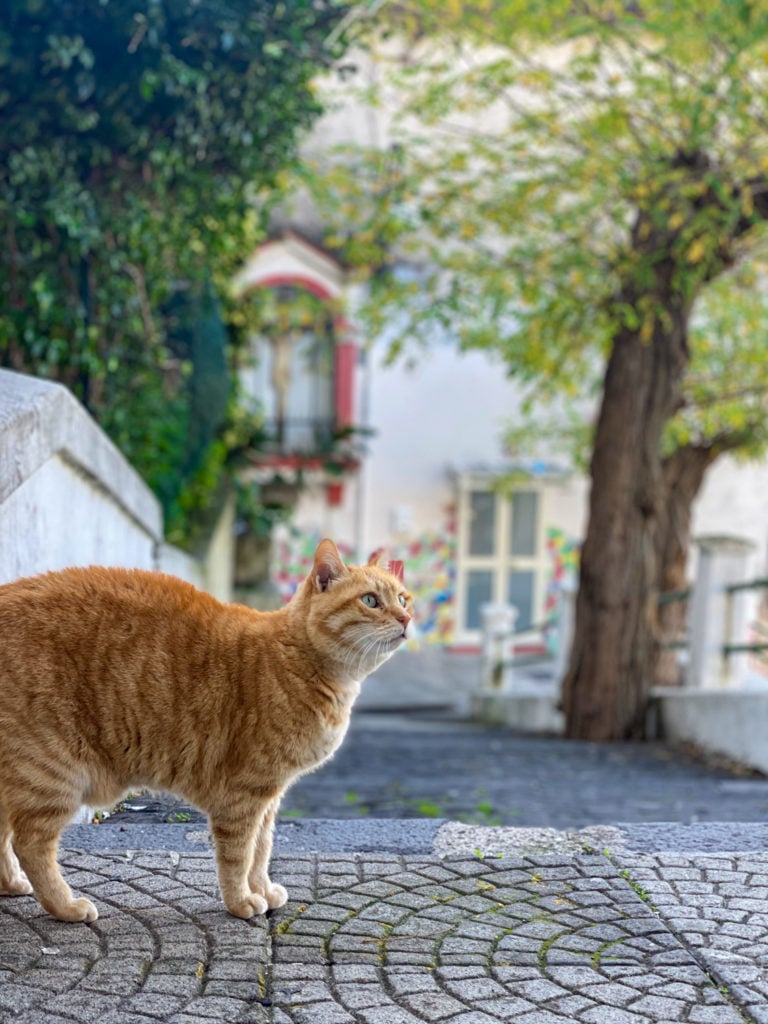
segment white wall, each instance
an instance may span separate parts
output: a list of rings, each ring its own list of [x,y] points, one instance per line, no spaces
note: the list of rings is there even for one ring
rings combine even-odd
[[[371,376],[371,424],[376,433],[372,440],[369,479],[369,526],[374,536],[390,537],[397,509],[411,509],[415,523],[435,524],[440,520],[450,485],[450,472],[477,463],[498,464],[503,458],[501,438],[505,422],[511,420],[518,405],[517,390],[506,376],[503,366],[480,352],[460,354],[454,346],[440,345],[418,356],[413,370],[401,364],[383,367],[383,352],[375,351]]]
[[[137,523],[76,465],[56,453],[16,489],[0,507],[0,583],[46,570],[108,561],[113,565],[152,568],[156,536],[143,525]]]
[[[677,742],[691,743],[733,759],[763,772],[768,772],[768,745],[765,738],[768,733],[768,694],[764,691],[749,690],[729,691],[656,688],[652,693],[652,705],[657,715],[657,727],[660,738]]]
[[[234,530],[232,501],[222,511],[202,560],[164,543],[161,506],[152,491],[64,386],[0,369],[0,584],[20,577],[74,565],[96,564],[161,570],[187,580],[224,601],[231,601]]]
[[[513,423],[520,401],[520,389],[507,375],[502,361],[478,351],[461,353],[454,345],[444,344],[418,355],[412,369],[401,363],[386,367],[383,352],[376,350],[372,359],[370,421],[375,433],[370,445],[371,455],[366,471],[367,542],[373,545],[398,539],[398,526],[413,534],[436,528],[445,518],[445,506],[456,500],[455,474],[470,469],[500,469],[511,461],[504,454],[503,437],[506,425]],[[561,490],[557,518],[564,512],[570,522],[579,521],[580,494]]]
[[[456,347],[445,343],[418,355],[412,367],[401,362],[387,367],[383,345],[373,346],[367,378],[361,373],[360,388],[368,388],[368,424],[375,433],[368,443],[368,454],[359,480],[347,483],[343,507],[328,510],[321,489],[304,495],[296,516],[296,525],[359,544],[363,552],[440,528],[446,517],[446,507],[456,501],[455,473],[471,468],[501,469],[508,462],[502,443],[505,425],[512,422],[519,407],[519,387],[507,376],[502,363],[483,352],[460,353]],[[546,526],[560,527],[573,536],[580,536],[584,528],[586,483],[583,478],[575,476],[549,486]],[[362,497],[363,515],[359,516],[358,502]]]
[[[162,517],[158,501],[116,448],[63,386],[7,371],[0,371],[0,582],[64,566],[96,563],[151,568],[155,566],[155,547],[162,537]]]

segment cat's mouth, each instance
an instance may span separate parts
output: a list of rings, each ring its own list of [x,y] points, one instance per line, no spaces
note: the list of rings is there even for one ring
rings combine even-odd
[[[398,646],[402,643],[407,639],[406,632],[404,631],[388,639],[387,643],[392,646]]]

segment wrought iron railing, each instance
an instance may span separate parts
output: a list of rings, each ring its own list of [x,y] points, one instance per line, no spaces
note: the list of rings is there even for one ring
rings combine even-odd
[[[768,578],[757,578],[752,580],[725,586],[726,600],[726,629],[725,634],[726,638],[732,637],[733,631],[734,611],[733,607],[735,595],[741,592],[756,590],[768,590]],[[722,649],[723,657],[727,660],[731,655],[744,653],[758,655],[768,653],[768,642],[753,642],[749,643],[737,642],[731,642],[728,638]]]
[[[326,417],[290,417],[283,419],[266,420],[264,424],[265,438],[263,444],[264,450],[270,452],[311,454],[330,451],[333,447],[337,432],[335,419]]]

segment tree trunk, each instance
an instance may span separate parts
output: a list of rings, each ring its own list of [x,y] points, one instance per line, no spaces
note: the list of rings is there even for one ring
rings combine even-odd
[[[579,594],[577,598],[574,643],[562,691],[567,736],[596,742],[642,736],[646,701],[650,685],[655,638],[658,573],[658,513],[664,497],[661,451],[662,430],[679,403],[681,378],[688,360],[686,329],[688,310],[667,285],[657,297],[659,306],[667,311],[663,325],[657,318],[650,340],[641,339],[637,330],[619,329],[608,361],[591,465],[591,491],[588,528],[582,552]]]
[[[686,571],[690,544],[690,531],[692,506],[702,484],[706,471],[721,451],[710,445],[685,445],[663,461],[664,500],[658,512],[657,541],[658,594],[683,591],[688,584]],[[681,639],[685,636],[688,614],[688,604],[684,601],[674,601],[658,606],[658,630],[654,653],[654,666],[651,676],[655,685],[677,685],[681,683],[679,662],[676,650],[662,647],[665,642]]]

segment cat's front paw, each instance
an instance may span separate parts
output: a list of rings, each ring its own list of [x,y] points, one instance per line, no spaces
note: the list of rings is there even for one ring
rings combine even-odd
[[[269,883],[266,888],[264,895],[268,905],[269,909],[276,909],[284,906],[288,899],[288,894],[285,888],[281,885],[273,883]]]
[[[269,905],[264,897],[257,893],[249,893],[245,897],[235,900],[226,901],[227,910],[234,916],[244,919],[248,919],[254,916],[263,915],[268,911]]]
[[[84,898],[80,898],[67,903],[61,906],[49,909],[53,916],[62,921],[91,923],[98,919],[98,912],[95,906],[88,900]]]

